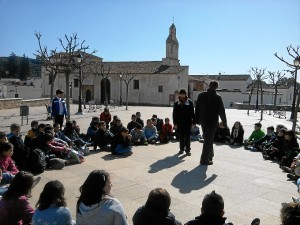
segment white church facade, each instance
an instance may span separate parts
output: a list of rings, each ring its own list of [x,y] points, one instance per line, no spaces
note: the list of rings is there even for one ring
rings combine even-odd
[[[104,62],[101,57],[96,57],[102,64],[108,73],[105,77],[94,70],[94,72],[89,72],[83,82],[83,99],[85,102],[94,101],[104,103],[106,100],[111,101],[125,101],[127,90],[126,82],[128,85],[128,104],[135,105],[146,105],[169,106],[174,101],[174,97],[180,88],[184,88],[188,89],[188,82],[189,66],[181,66],[178,58],[179,52],[179,44],[176,35],[176,28],[173,23],[169,29],[169,34],[166,41],[166,57],[159,61],[145,61],[123,62]],[[71,74],[69,83],[70,89],[70,97],[76,102],[78,102],[79,96],[79,87],[78,74]],[[49,77],[45,68],[42,68],[42,97],[50,97],[50,88]],[[66,86],[64,74],[58,74],[54,83],[54,90],[59,88],[64,90]]]

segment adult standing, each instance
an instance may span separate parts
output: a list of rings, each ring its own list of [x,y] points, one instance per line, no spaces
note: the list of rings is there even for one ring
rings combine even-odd
[[[56,90],[56,96],[52,101],[52,112],[51,114],[54,120],[54,123],[58,123],[60,125],[60,129],[62,129],[62,126],[64,121],[64,117],[68,115],[65,99],[63,99],[64,91],[60,89]]]
[[[183,154],[184,150],[187,153],[185,154],[189,156],[191,155],[190,140],[190,136],[192,124],[195,124],[195,116],[193,103],[188,97],[185,89],[180,89],[178,99],[175,103],[173,109],[173,117],[174,129],[176,129],[179,135],[180,147],[180,149],[179,154]]]
[[[214,137],[217,127],[220,116],[224,126],[227,127],[227,121],[224,107],[222,99],[216,92],[216,90],[218,87],[218,82],[214,81],[210,81],[209,87],[207,91],[199,94],[197,100],[195,110],[196,123],[201,125],[203,132],[203,136],[204,140],[201,158],[199,163],[202,165],[212,165],[213,163],[214,152],[213,145]]]

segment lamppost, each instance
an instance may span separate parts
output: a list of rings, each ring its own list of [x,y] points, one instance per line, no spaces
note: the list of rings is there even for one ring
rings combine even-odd
[[[19,86],[15,85],[15,98],[16,98],[20,97],[18,96],[17,87]]]
[[[82,95],[81,89],[82,91],[82,66],[81,61],[82,63],[82,58],[81,54],[78,54],[76,58],[77,62],[79,65],[79,100],[78,113],[77,111],[76,115],[82,115],[84,114],[82,110],[82,97],[81,93]]]
[[[122,106],[122,76],[123,78],[122,74],[119,75],[120,79],[120,97],[119,106]]]
[[[299,68],[298,69],[300,62],[300,57],[296,57],[294,60],[295,71],[294,74],[295,72],[294,83],[293,99],[292,106],[292,108],[290,120],[294,120],[295,108],[295,104],[297,92],[297,71]]]

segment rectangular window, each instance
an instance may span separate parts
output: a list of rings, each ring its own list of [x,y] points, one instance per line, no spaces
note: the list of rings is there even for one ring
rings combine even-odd
[[[74,87],[79,87],[79,79],[74,79]]]
[[[160,85],[158,87],[158,92],[163,92],[163,87],[164,86]]]
[[[139,80],[134,80],[133,85],[133,89],[139,90]]]

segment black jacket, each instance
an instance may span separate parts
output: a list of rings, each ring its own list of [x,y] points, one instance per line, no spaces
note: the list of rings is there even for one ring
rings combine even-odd
[[[193,103],[190,99],[186,99],[188,100],[183,104],[179,104],[181,103],[178,101],[175,102],[173,109],[173,121],[174,125],[178,125],[177,126],[178,131],[185,131],[185,130],[190,132],[192,123],[193,124],[195,124],[195,116]]]
[[[170,212],[167,213],[157,212],[147,208],[144,207],[146,206],[143,206],[139,208],[135,213],[132,220],[133,221],[133,225],[181,225],[181,223],[175,219],[175,216]]]
[[[195,115],[196,123],[201,125],[205,127],[208,126],[217,126],[219,119],[219,115],[225,127],[227,125],[227,121],[224,107],[222,99],[216,92],[216,91],[212,89],[208,89],[207,91],[199,94],[197,100],[195,110]]]
[[[117,134],[112,138],[111,143],[111,150],[112,154],[117,154],[115,150],[118,144],[122,145],[123,147],[127,147],[131,146],[131,140],[126,137],[125,140],[121,134],[120,132],[119,134]]]
[[[232,225],[232,223],[225,223],[226,218],[214,216],[208,215],[201,215],[195,218],[195,219],[188,222],[184,225]]]

